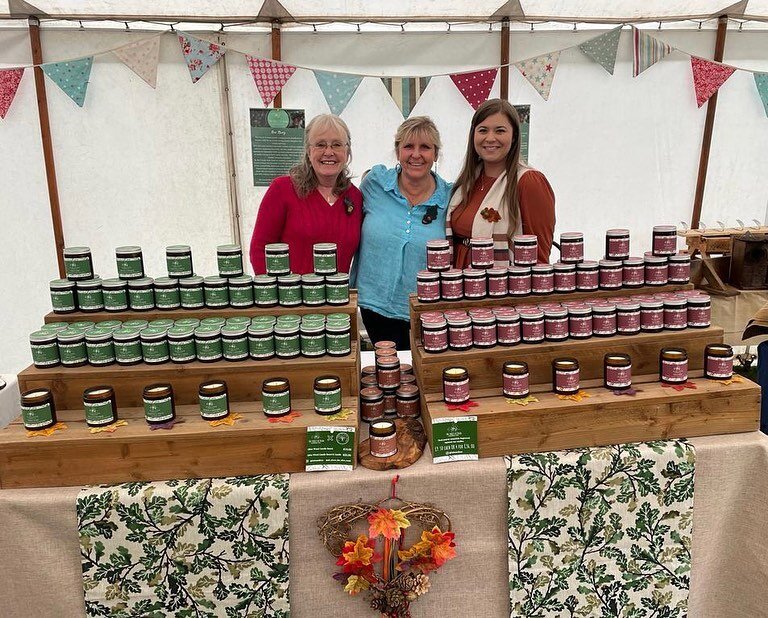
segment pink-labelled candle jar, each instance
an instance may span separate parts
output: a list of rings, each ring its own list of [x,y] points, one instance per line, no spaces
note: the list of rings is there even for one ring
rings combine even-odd
[[[569,330],[568,310],[564,308],[553,308],[544,310],[545,338],[548,341],[563,341],[568,338]]]
[[[497,345],[497,336],[496,317],[492,314],[488,316],[472,316],[472,332],[473,344],[475,348],[490,348]]]
[[[560,234],[560,263],[575,264],[584,261],[584,240],[583,233],[579,232],[565,232]]]
[[[505,312],[496,315],[497,325],[497,339],[499,345],[510,346],[519,344],[521,340],[521,318],[519,314],[515,312]]]
[[[425,303],[440,301],[440,276],[438,272],[432,272],[428,270],[423,270],[417,272],[417,297],[419,301]]]
[[[470,397],[469,376],[467,369],[463,367],[447,367],[442,371],[444,400],[446,404],[459,405],[467,403]]]
[[[448,328],[449,346],[451,350],[458,351],[469,350],[472,346],[472,324],[471,320],[468,316],[464,315],[465,316],[447,317]]]
[[[441,292],[441,298],[444,300],[459,300],[463,298],[463,286],[464,288],[463,272],[458,269],[451,269],[440,274]]]
[[[658,332],[664,329],[664,310],[663,301],[653,299],[641,301],[640,305],[641,311],[641,331],[646,332]]]
[[[579,362],[574,358],[559,358],[552,361],[553,387],[553,392],[559,395],[569,395],[574,394],[579,391],[580,385],[580,381]]]
[[[677,254],[677,230],[676,226],[670,225],[653,226],[652,253],[656,256],[670,256]]]
[[[632,371],[631,359],[628,354],[620,353],[609,353],[604,356],[604,384],[605,388],[613,390],[624,390],[630,388],[632,383]]]
[[[704,374],[706,378],[716,380],[730,380],[733,376],[733,350],[730,345],[724,344],[716,343],[714,344],[709,344],[705,347]]]
[[[521,266],[533,266],[537,264],[538,244],[538,239],[536,235],[513,235],[513,257],[514,265]]]
[[[688,324],[688,302],[685,298],[679,297],[674,298],[668,298],[663,301],[664,311],[664,328],[668,330],[682,330],[686,328]]]
[[[473,269],[487,269],[493,267],[494,263],[494,244],[492,238],[470,238],[470,261]]]
[[[422,342],[425,351],[429,353],[440,353],[448,350],[448,330],[447,321],[441,317],[437,319],[426,321],[422,319],[421,323],[422,335]]]
[[[599,266],[597,262],[587,260],[577,264],[576,270],[576,286],[578,291],[594,291],[598,289],[599,283]]]
[[[506,361],[503,366],[503,381],[502,390],[505,397],[514,399],[525,398],[530,394],[529,385],[529,371],[527,363],[523,361]]]
[[[547,264],[539,264],[531,268],[532,274],[532,293],[538,295],[551,294],[554,290],[554,271],[552,266]]]
[[[428,240],[426,244],[427,254],[427,270],[434,272],[444,272],[451,269],[452,254],[449,240]]]
[[[610,229],[606,231],[605,246],[605,259],[614,260],[623,260],[628,258],[630,254],[630,237],[629,230],[625,229]]]
[[[616,306],[612,304],[595,304],[592,308],[593,335],[597,336],[606,337],[615,335],[617,331],[617,315]]]
[[[641,328],[640,307],[640,303],[626,300],[616,304],[617,314],[617,333],[621,335],[633,335],[639,333]]]
[[[611,260],[599,260],[599,288],[607,290],[619,289],[622,287],[623,275],[623,269],[622,262]]]
[[[473,300],[485,298],[487,294],[487,284],[486,271],[474,269],[463,269],[464,283],[464,298]]]
[[[624,260],[622,263],[623,287],[636,288],[644,286],[645,282],[644,262],[643,258],[635,257],[631,257]]]
[[[576,289],[576,265],[558,262],[553,265],[554,275],[554,291],[558,293],[563,293],[574,292]]]
[[[515,266],[508,266],[508,292],[510,296],[525,296],[531,294],[532,288],[531,270],[529,267]]]
[[[711,318],[711,300],[709,295],[704,294],[700,294],[696,296],[691,296],[687,298],[687,326],[694,328],[706,328],[710,326]]]
[[[688,356],[686,350],[679,348],[662,348],[660,355],[660,379],[663,384],[679,384],[687,382],[688,378]]]
[[[592,312],[592,308],[588,306],[583,306],[579,307],[568,307],[569,319],[569,336],[574,339],[585,339],[589,338],[593,335]]]
[[[691,258],[689,254],[683,253],[679,253],[668,257],[668,282],[671,284],[686,284],[690,282],[691,266]]]
[[[507,296],[508,292],[508,273],[507,268],[491,268],[486,271],[487,275],[488,289],[488,296],[497,298]]]
[[[520,310],[521,320],[521,338],[523,342],[531,344],[535,343],[539,343],[543,341],[545,336],[544,317],[544,313],[540,310],[528,310],[524,312]]]
[[[645,285],[650,286],[660,286],[667,285],[668,281],[668,261],[666,257],[656,256],[646,254],[644,258],[645,268]]]

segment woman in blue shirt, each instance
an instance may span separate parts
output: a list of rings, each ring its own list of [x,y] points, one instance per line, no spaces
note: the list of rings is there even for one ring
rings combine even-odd
[[[431,118],[422,116],[408,119],[400,125],[395,136],[395,148],[398,164],[389,170],[383,165],[374,166],[362,181],[364,219],[357,263],[357,286],[362,318],[371,341],[391,340],[395,342],[398,350],[410,349],[408,295],[416,291],[416,273],[426,267],[426,241],[445,238],[446,211],[451,185],[431,170],[441,147],[439,132]]]

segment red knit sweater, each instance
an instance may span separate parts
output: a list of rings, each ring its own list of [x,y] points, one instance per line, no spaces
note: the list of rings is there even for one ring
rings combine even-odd
[[[316,189],[304,199],[299,198],[289,176],[283,176],[275,179],[268,188],[259,208],[250,247],[250,259],[255,274],[264,274],[266,270],[264,249],[266,244],[280,242],[289,244],[291,272],[299,274],[313,273],[313,247],[315,243],[334,242],[337,246],[337,265],[339,272],[349,272],[350,264],[359,244],[362,221],[362,193],[352,185],[330,206]],[[348,213],[350,203],[353,212]]]

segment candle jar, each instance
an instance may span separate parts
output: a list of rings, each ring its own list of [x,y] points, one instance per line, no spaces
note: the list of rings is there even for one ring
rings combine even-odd
[[[143,362],[142,352],[139,331],[130,329],[124,327],[113,332],[113,344],[115,352],[116,364],[123,366],[131,366]],[[192,350],[192,359],[194,359],[194,347]]]
[[[679,348],[662,348],[660,355],[660,365],[659,369],[660,375],[660,381],[664,384],[672,385],[685,383],[688,379],[688,356],[686,350]]]
[[[505,312],[496,314],[497,328],[497,341],[499,345],[510,346],[519,344],[521,340],[521,319],[519,314],[515,312]]]
[[[531,267],[532,293],[538,295],[543,295],[552,293],[554,290],[554,270],[552,266],[547,264],[540,264]]]
[[[196,352],[194,340],[194,326],[176,325],[167,330],[167,335],[170,359],[172,363],[180,364],[192,362],[196,359]]]
[[[204,362],[213,362],[223,359],[223,354],[222,335],[220,326],[201,324],[194,331],[194,337],[197,360]]]
[[[228,279],[228,291],[230,306],[236,308],[252,307],[254,304],[254,295],[253,280],[251,276],[247,275],[233,277]],[[324,300],[324,287],[321,280],[322,292],[323,291],[321,305]]]
[[[243,275],[243,265],[242,250],[239,244],[226,244],[217,247],[217,260],[219,276],[223,278],[238,277]]]
[[[76,283],[67,279],[58,279],[50,282],[49,287],[53,312],[59,314],[73,313],[76,309]]]
[[[388,389],[383,389],[384,413],[386,418],[394,418],[397,414],[397,401],[396,392],[399,387]]]
[[[593,336],[606,337],[615,335],[617,331],[617,313],[615,305],[610,303],[602,305],[593,305],[592,310]]]
[[[143,405],[146,422],[150,425],[157,425],[167,423],[175,419],[176,416],[172,385],[165,383],[158,383],[149,385],[143,388],[142,395]]]
[[[71,281],[78,281],[93,278],[94,272],[90,247],[82,247],[65,247],[63,250],[63,256],[66,278]]]
[[[690,282],[691,266],[691,255],[683,253],[668,256],[668,282],[671,284],[686,284]]]
[[[210,308],[223,308],[229,306],[229,299],[227,282],[226,278],[215,276],[204,277],[203,283],[205,307]]]
[[[503,364],[503,384],[502,389],[504,397],[515,399],[524,398],[530,395],[529,384],[529,371],[527,363],[522,361],[508,361]]]
[[[484,349],[494,347],[497,343],[497,337],[496,320],[495,315],[486,315],[474,316],[471,318],[472,324],[472,332],[473,344],[475,348]]]
[[[668,261],[666,257],[650,255],[646,255],[644,259],[645,267],[645,285],[650,286],[660,286],[667,285],[668,281]]]
[[[347,319],[331,320],[330,318],[326,323],[326,346],[328,355],[336,357],[346,356],[350,354],[352,349],[351,326],[349,316],[346,316]]]
[[[104,303],[102,285],[102,281],[100,277],[96,277],[86,280],[79,280],[76,282],[77,304],[80,311],[85,312],[95,312],[104,310]]]
[[[464,284],[462,271],[457,269],[450,269],[440,273],[441,296],[443,300],[458,300],[462,299],[464,294],[463,289]]]
[[[470,238],[470,261],[472,269],[480,269],[484,270],[493,267],[494,263],[494,244],[492,238]]]
[[[146,364],[162,364],[170,360],[170,354],[167,336],[167,331],[163,328],[147,327],[140,332],[140,339],[143,359]]]
[[[115,361],[115,351],[112,336],[112,331],[99,329],[94,329],[85,333],[86,349],[89,365],[96,367],[102,367],[112,365]]]
[[[400,363],[399,358],[395,355],[387,356],[377,357],[376,361],[378,386],[383,390],[397,388],[400,384]]]
[[[609,290],[621,288],[623,279],[623,267],[622,262],[610,260],[599,260],[599,288]]]
[[[515,266],[533,266],[537,264],[538,246],[538,239],[536,235],[513,235],[513,261]]]
[[[469,401],[469,375],[467,369],[463,367],[447,367],[442,371],[443,385],[444,402],[451,405],[463,405]]]
[[[265,245],[265,264],[267,275],[274,277],[286,275],[290,273],[289,247],[288,243],[273,243]]]
[[[599,266],[597,262],[591,261],[584,261],[576,265],[576,289],[579,291],[594,291],[598,289],[599,283]]]
[[[664,309],[663,302],[659,300],[654,299],[641,301],[640,305],[641,315],[641,331],[646,332],[660,332],[664,327]]]
[[[670,330],[681,330],[687,328],[688,316],[687,301],[685,298],[675,297],[673,298],[667,298],[663,301],[664,311],[664,328]]]
[[[248,327],[244,324],[235,324],[231,325],[226,325],[221,329],[222,347],[222,355],[225,360],[230,361],[239,361],[246,360],[249,356]]]
[[[644,286],[645,282],[644,261],[642,258],[634,257],[626,258],[622,263],[622,285],[627,288],[638,288]]]
[[[432,272],[445,272],[451,269],[451,249],[449,240],[436,239],[438,240],[431,240],[426,242],[427,256],[427,269]]]
[[[315,413],[325,416],[329,416],[340,412],[342,408],[342,402],[341,383],[338,376],[326,375],[315,378],[314,383],[314,407]]]
[[[447,318],[449,346],[451,350],[459,351],[471,349],[472,345],[472,322],[468,315],[452,317]]]
[[[111,278],[102,280],[102,293],[104,306],[104,310],[108,312],[117,312],[127,310],[129,306],[128,297],[128,285],[127,281],[115,278]]]
[[[262,405],[265,416],[270,417],[281,417],[290,413],[291,409],[291,404],[290,385],[287,379],[279,377],[264,379],[262,386]]]
[[[58,366],[60,362],[57,333],[40,330],[31,333],[29,337],[33,361],[34,366],[41,369]]]
[[[191,276],[179,279],[179,291],[181,307],[185,309],[199,309],[205,306],[203,286],[204,281],[202,277],[198,276]]]
[[[191,248],[187,245],[174,245],[166,247],[166,255],[167,277],[180,279],[193,276],[193,266]]]
[[[418,386],[414,384],[401,384],[396,393],[396,402],[397,416],[401,418],[416,418],[420,416],[420,395]]]
[[[584,261],[584,242],[583,233],[579,232],[565,232],[560,234],[560,262],[568,264],[575,264]]]
[[[578,360],[574,358],[559,358],[552,361],[552,367],[553,393],[560,395],[571,395],[577,393],[580,387],[579,368]]]
[[[630,237],[629,230],[625,229],[610,229],[606,231],[605,244],[605,259],[612,260],[624,260],[629,258],[630,250]]]
[[[528,344],[539,343],[543,341],[545,337],[544,314],[541,310],[533,310],[521,314],[521,338],[523,342]]]
[[[653,256],[671,256],[677,254],[677,230],[676,226],[668,225],[653,226],[652,250]]]
[[[318,358],[326,355],[326,348],[325,327],[323,322],[319,321],[302,321],[300,324],[299,337],[300,349],[301,355],[307,358]]]
[[[687,325],[692,328],[706,328],[710,326],[711,318],[711,300],[709,295],[701,294],[696,296],[692,296],[687,299]]]
[[[548,341],[563,341],[568,338],[569,328],[568,311],[564,308],[553,308],[544,310],[544,316],[545,338]]]
[[[530,267],[512,265],[508,267],[508,294],[511,296],[526,296],[532,293],[532,276]]]
[[[154,283],[155,303],[158,310],[170,310],[177,309],[181,306],[179,280],[167,277],[156,278]]]
[[[278,301],[281,306],[291,307],[300,305],[302,303],[301,280],[300,275],[291,274],[277,277],[278,287]]]
[[[628,354],[620,353],[609,353],[604,356],[604,387],[611,390],[625,390],[631,387],[632,382],[631,377],[631,358]]]
[[[47,429],[53,426],[57,423],[56,411],[53,396],[50,390],[43,388],[29,390],[22,393],[20,403],[23,424],[26,430],[33,431]]]
[[[417,272],[417,297],[419,302],[426,303],[436,302],[440,300],[440,274],[437,272],[432,272],[428,270],[423,270]]]
[[[554,275],[554,291],[558,293],[565,293],[574,292],[576,289],[576,264],[571,264],[559,262],[553,265]]]
[[[248,339],[249,355],[251,359],[258,360],[265,360],[274,357],[275,353],[275,347],[273,327],[271,324],[252,323],[248,329]]]
[[[432,353],[438,353],[445,352],[448,348],[449,343],[448,326],[447,322],[444,318],[440,317],[429,320],[424,320],[422,315],[421,325],[422,333],[422,341],[425,352]]]
[[[383,391],[376,387],[366,387],[361,389],[360,393],[361,409],[361,420],[368,423],[384,418],[384,406]]]
[[[118,420],[116,400],[113,388],[105,385],[88,388],[83,392],[83,400],[86,424],[90,427],[101,427],[114,423]]]
[[[704,374],[707,379],[718,380],[730,380],[733,376],[733,350],[731,346],[726,344],[715,343],[709,344],[705,347],[704,364]]]
[[[469,268],[463,270],[464,284],[464,297],[471,300],[475,300],[485,298],[487,294],[486,271]]]
[[[385,419],[376,421],[371,423],[369,429],[369,436],[370,452],[374,457],[383,458],[390,457],[398,453],[397,444],[396,426],[394,422]]]
[[[632,301],[623,301],[616,304],[617,314],[617,333],[621,335],[633,335],[640,332],[641,326],[640,303]]]
[[[270,275],[258,275],[254,277],[254,297],[255,305],[259,307],[265,308],[277,306],[278,304],[277,277]]]
[[[142,252],[141,247],[137,246],[124,246],[116,248],[116,261],[118,276],[119,279],[126,280],[141,278],[145,276]]]
[[[586,339],[592,337],[593,333],[592,312],[592,308],[588,306],[568,307],[569,325],[569,336],[574,339]]]
[[[492,297],[498,298],[507,296],[508,292],[508,275],[507,268],[491,268],[487,270],[487,287],[488,297]]]
[[[300,334],[300,324],[295,322],[280,324],[275,324],[274,331],[275,353],[277,358],[286,359],[296,358],[301,355]]]
[[[313,245],[313,266],[315,275],[332,275],[337,273],[337,245],[334,243],[318,243]]]
[[[345,273],[335,273],[337,274],[325,276],[325,284],[326,302],[330,305],[339,306],[349,304],[349,274]]]

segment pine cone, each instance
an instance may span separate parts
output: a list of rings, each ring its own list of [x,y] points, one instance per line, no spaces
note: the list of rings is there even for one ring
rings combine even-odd
[[[387,607],[386,600],[380,595],[374,596],[370,602],[370,606],[372,610],[382,613],[386,611]]]
[[[401,589],[397,587],[389,587],[386,592],[386,602],[390,609],[399,613],[408,608],[408,601],[405,595]]]
[[[418,596],[425,594],[429,590],[431,583],[428,576],[425,574],[415,574],[416,583],[413,588],[413,592]]]

